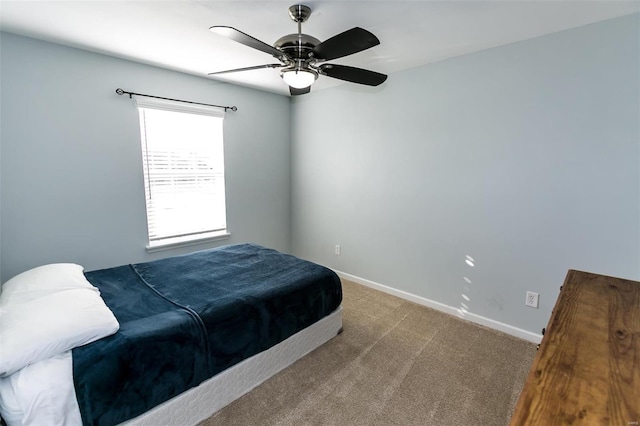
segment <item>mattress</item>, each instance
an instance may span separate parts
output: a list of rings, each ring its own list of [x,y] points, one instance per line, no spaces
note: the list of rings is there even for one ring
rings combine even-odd
[[[195,387],[157,406],[145,413],[123,423],[128,426],[137,425],[155,426],[160,425],[195,425],[208,417],[338,334],[342,328],[342,307],[331,314],[269,349],[251,357],[218,374]],[[79,426],[82,421],[74,390],[71,350],[67,352],[24,368],[12,376],[11,380],[0,380],[0,399],[4,405],[13,415],[8,418],[9,424],[40,426]],[[15,382],[12,387],[8,382]]]
[[[186,255],[85,273],[87,280],[99,289],[105,302],[120,323],[120,330],[115,334],[84,346],[73,349],[73,374],[77,399],[84,424],[117,424],[138,416],[240,363],[277,345],[339,309],[342,296],[339,277],[332,271],[319,265],[254,244],[241,244],[196,252]]]
[[[211,378],[194,388],[174,398],[131,420],[124,422],[121,426],[196,425],[282,370],[342,332],[342,309],[341,307],[328,316],[269,349],[241,362]]]

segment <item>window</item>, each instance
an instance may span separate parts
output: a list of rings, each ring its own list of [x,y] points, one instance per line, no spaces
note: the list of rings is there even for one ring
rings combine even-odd
[[[149,243],[148,251],[210,239],[227,238],[226,220],[223,133],[223,123],[224,113],[210,107],[166,101],[136,99],[139,111]]]

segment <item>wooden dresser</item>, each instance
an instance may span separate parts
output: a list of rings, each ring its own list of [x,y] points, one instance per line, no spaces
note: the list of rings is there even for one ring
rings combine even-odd
[[[632,281],[573,270],[569,270],[537,353],[509,425],[613,425],[617,426],[640,425],[640,282]]]

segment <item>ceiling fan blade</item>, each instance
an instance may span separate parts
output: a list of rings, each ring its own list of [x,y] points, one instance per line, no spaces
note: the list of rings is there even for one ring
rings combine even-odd
[[[268,68],[275,68],[284,66],[281,64],[266,64],[264,65],[254,66],[235,69],[221,71],[209,73],[208,75],[215,75],[229,73],[237,72],[254,70]]]
[[[377,86],[384,82],[387,78],[387,75],[364,69],[341,65],[333,64],[324,64],[319,67],[322,73],[327,76],[355,83],[372,86]]]
[[[289,86],[290,92],[291,95],[294,96],[306,94],[310,92],[311,88],[310,86],[302,89],[299,89]]]
[[[222,36],[234,41],[264,52],[274,56],[274,57],[279,58],[285,56],[283,52],[259,40],[232,27],[224,26],[213,26],[208,29],[214,33]]]
[[[314,57],[319,59],[330,60],[353,54],[370,48],[380,44],[379,39],[373,34],[368,31],[358,27],[355,27],[351,29],[332,37],[317,45],[313,50]]]

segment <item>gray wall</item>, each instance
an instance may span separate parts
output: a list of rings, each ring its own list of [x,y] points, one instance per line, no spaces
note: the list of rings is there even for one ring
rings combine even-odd
[[[385,84],[375,89],[346,85],[293,100],[292,192],[293,253],[359,277],[454,307],[464,302],[472,313],[535,333],[545,326],[567,270],[571,268],[640,280],[640,114],[638,14],[467,55],[393,74]],[[540,310],[524,306],[526,290],[540,292]],[[342,245],[342,255],[334,255],[334,244]],[[475,259],[473,268],[465,263],[466,255]]]
[[[1,32],[1,183],[1,269],[3,281],[33,266],[53,262],[78,262],[88,270],[157,258],[221,244],[252,241],[286,251],[290,251],[290,100],[286,97],[217,82]],[[146,254],[147,235],[138,115],[133,101],[114,92],[119,87],[131,91],[208,103],[239,106],[237,112],[228,112],[225,119],[225,150],[228,224],[232,239],[223,242],[151,254]]]
[[[475,314],[535,332],[545,325],[566,271],[573,268],[640,280],[640,110],[638,19],[635,15],[472,54],[393,74],[385,85],[372,89],[349,84],[293,99],[230,85],[0,32],[1,124],[0,147],[0,264],[2,281],[28,268],[48,262],[71,261],[93,269],[177,254],[205,246],[148,254],[137,113],[132,100],[115,95],[115,88],[240,107],[225,119],[229,240],[206,246],[253,241],[296,254],[360,277],[457,308],[464,301]],[[539,311],[523,307],[526,289],[541,293]],[[342,244],[342,256],[333,255],[334,244]],[[474,268],[465,263],[466,255],[474,258]]]

